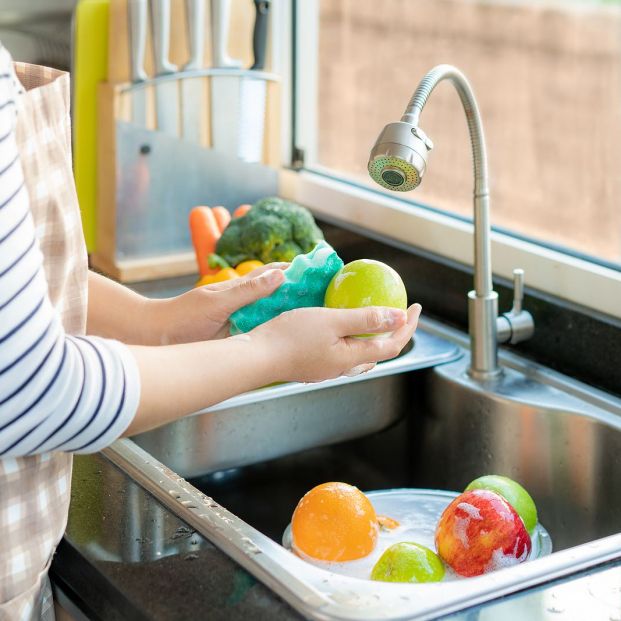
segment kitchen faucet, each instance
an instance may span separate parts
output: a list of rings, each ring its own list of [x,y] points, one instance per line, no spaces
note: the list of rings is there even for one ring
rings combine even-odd
[[[466,115],[473,155],[474,184],[474,289],[468,293],[469,330],[471,345],[470,376],[480,380],[489,380],[499,375],[497,344],[507,342],[514,344],[530,338],[535,330],[533,316],[522,308],[524,273],[521,269],[514,270],[514,298],[512,310],[498,317],[498,294],[493,290],[491,265],[488,173],[486,149],[480,112],[471,86],[462,72],[450,65],[437,65],[424,76],[413,95],[400,122],[389,123],[381,132],[371,152],[368,165],[369,175],[380,185],[392,191],[408,191],[418,187],[426,169],[428,152],[433,148],[433,143],[419,127],[419,117],[430,95],[439,82],[446,79],[452,82],[458,93]]]

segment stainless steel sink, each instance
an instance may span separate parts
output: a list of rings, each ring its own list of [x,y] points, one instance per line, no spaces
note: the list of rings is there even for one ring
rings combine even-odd
[[[416,468],[416,485],[461,490],[470,481],[483,473],[501,473],[521,482],[536,499],[541,521],[552,534],[555,550],[563,549],[621,532],[621,413],[619,405],[604,398],[598,405],[592,393],[590,404],[549,384],[534,369],[523,373],[507,367],[501,383],[490,394],[478,384],[469,381],[463,364],[457,363],[445,368],[438,368],[428,377],[426,415],[418,419],[419,457]]]
[[[468,356],[433,368],[404,375],[407,381],[392,397],[381,401],[394,425],[386,430],[330,446],[324,446],[249,466],[208,474],[188,482],[129,441],[120,442],[106,454],[199,531],[205,535],[307,617],[319,619],[425,619],[440,616],[621,557],[621,401],[507,353],[500,355],[505,374],[499,381],[487,384],[473,382],[467,374]],[[335,575],[305,563],[278,544],[298,499],[311,485],[331,479],[344,480],[366,490],[396,487],[412,487],[460,490],[474,477],[488,473],[504,474],[520,481],[533,494],[542,523],[551,535],[555,551],[550,556],[481,577],[439,584],[413,585],[376,583]],[[351,382],[348,393],[339,392],[338,385],[305,393],[305,399],[321,408],[330,402],[333,412],[347,411],[347,398],[371,402],[382,383]],[[423,332],[465,347],[465,337],[425,320]],[[262,433],[258,423],[251,436],[258,442],[271,442],[274,436]],[[167,463],[164,448],[160,447],[161,460]]]
[[[180,475],[190,477],[263,461],[318,446],[335,443],[369,434],[385,428],[406,415],[410,399],[411,386],[406,373],[455,360],[463,354],[459,347],[438,335],[419,329],[413,341],[398,358],[379,364],[371,372],[358,376],[311,384],[288,383],[260,389],[236,397],[163,427],[135,436],[135,442]]]

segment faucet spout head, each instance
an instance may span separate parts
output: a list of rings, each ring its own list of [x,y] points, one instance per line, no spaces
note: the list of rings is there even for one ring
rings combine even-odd
[[[407,122],[401,121],[388,124],[382,131],[371,151],[368,166],[369,173],[373,180],[383,187],[395,191],[409,191],[419,186],[426,169],[428,152],[432,149],[433,145],[430,140],[421,129]]]

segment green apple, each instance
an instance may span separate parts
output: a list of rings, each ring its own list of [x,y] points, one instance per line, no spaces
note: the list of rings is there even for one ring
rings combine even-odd
[[[534,501],[526,490],[518,483],[507,477],[496,475],[488,475],[477,478],[466,487],[464,491],[468,491],[476,489],[482,489],[492,491],[503,497],[516,511],[521,518],[529,534],[531,535],[537,523],[537,510]]]
[[[432,550],[422,545],[411,542],[400,542],[386,549],[373,568],[371,575],[371,579],[376,581],[417,583],[432,582],[437,582],[443,579],[445,571],[442,561]]]
[[[335,308],[357,308],[369,306],[383,306],[407,310],[407,293],[401,277],[393,268],[379,261],[366,259],[361,259],[349,263],[339,270],[332,279],[326,291],[324,303],[326,307]],[[368,337],[379,336],[376,334],[367,334],[359,336]]]

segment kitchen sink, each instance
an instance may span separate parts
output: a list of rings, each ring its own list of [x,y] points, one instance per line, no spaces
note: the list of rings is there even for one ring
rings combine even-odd
[[[620,400],[505,352],[500,355],[504,371],[501,379],[487,384],[472,381],[467,373],[469,359],[464,336],[426,319],[422,322],[423,332],[455,344],[465,355],[428,369],[404,372],[392,398],[374,402],[390,410],[379,431],[338,443],[292,452],[274,459],[253,459],[243,465],[203,473],[188,482],[167,466],[165,448],[159,447],[158,459],[125,439],[106,454],[177,513],[307,617],[319,619],[389,619],[434,618],[621,557],[621,405]],[[279,544],[299,498],[314,485],[330,480],[346,481],[365,491],[396,488],[424,488],[460,491],[473,478],[494,472],[516,479],[528,489],[537,504],[540,520],[552,538],[553,554],[481,577],[436,584],[413,585],[378,583],[337,575],[303,562]],[[358,390],[364,401],[373,401],[373,392],[383,390],[380,381],[347,383],[353,400]],[[265,434],[258,423],[252,430],[256,443],[278,441],[273,424]],[[310,391],[305,398],[323,407],[322,393],[339,385]],[[331,399],[346,399],[339,391],[332,393]],[[347,401],[338,402],[345,412]]]
[[[167,425],[136,436],[133,441],[183,477],[192,477],[264,461],[313,447],[340,442],[384,429],[408,414],[412,388],[408,372],[452,361],[462,356],[462,352],[457,345],[440,336],[421,329],[397,358],[379,364],[370,372],[354,377],[345,377],[315,384],[287,383],[266,387],[240,395]]]

